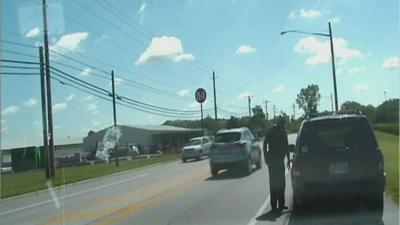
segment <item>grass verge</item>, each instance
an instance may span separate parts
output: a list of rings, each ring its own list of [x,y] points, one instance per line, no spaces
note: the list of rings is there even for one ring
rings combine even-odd
[[[399,136],[394,135],[377,131],[374,132],[378,140],[378,142],[384,156],[385,169],[386,175],[386,192],[393,197],[394,201],[399,205]]]
[[[56,169],[56,177],[52,180],[52,184],[55,186],[72,183],[93,178],[104,176],[118,172],[134,169],[154,164],[174,161],[180,159],[180,154],[170,154],[148,159],[138,159],[130,161],[120,161],[119,167],[116,167],[114,162],[112,163],[103,163],[92,165],[86,165],[73,167],[61,168]],[[25,193],[33,192],[47,188],[44,170],[30,170],[32,171],[20,172],[11,174],[2,174],[1,179],[1,198],[4,198],[19,195]]]

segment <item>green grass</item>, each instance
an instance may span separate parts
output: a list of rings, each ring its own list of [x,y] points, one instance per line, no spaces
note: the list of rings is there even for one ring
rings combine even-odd
[[[384,156],[385,169],[386,175],[386,192],[391,195],[397,204],[399,204],[399,137],[391,134],[385,133],[376,130],[375,134],[378,140],[378,142]]]
[[[116,167],[114,162],[109,164],[103,163],[92,165],[87,165],[63,168],[56,169],[56,177],[52,181],[53,186],[57,186],[76,182],[93,178],[107,175],[122,171],[134,169],[157,163],[170,162],[180,159],[180,154],[169,154],[158,157],[147,159],[140,159],[129,161],[120,161],[119,167]],[[45,175],[43,170],[30,170],[32,171],[21,172],[10,174],[3,174],[1,177],[1,198],[4,198],[22,194],[24,193],[33,192],[47,188],[46,183]]]

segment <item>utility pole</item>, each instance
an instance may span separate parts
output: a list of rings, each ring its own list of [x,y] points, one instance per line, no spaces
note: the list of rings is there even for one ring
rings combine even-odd
[[[251,97],[249,94],[248,99],[248,105],[249,115],[249,119],[251,116]]]
[[[270,101],[266,100],[264,101],[265,105],[265,111],[266,119],[268,122],[268,102]]]
[[[275,105],[273,105],[273,118],[275,121],[275,111],[276,113],[275,109]]]
[[[48,123],[48,151],[49,163],[50,177],[55,177],[54,154],[54,137],[53,128],[52,107],[51,84],[50,65],[49,54],[48,37],[47,14],[47,4],[46,0],[42,0],[43,19],[44,47],[45,58],[46,86],[47,103]]]
[[[215,78],[215,71],[213,71],[213,82],[214,98],[214,104],[215,118],[216,122],[218,120],[217,113],[217,108],[216,97],[216,93]]]
[[[45,77],[43,52],[43,48],[41,45],[39,48],[40,68],[40,78],[41,94],[41,98],[42,118],[43,140],[43,145],[45,157],[45,171],[46,179],[50,179],[50,175],[49,164],[50,166],[49,158],[48,139],[47,124],[47,120],[46,107],[47,109],[46,100]]]
[[[330,45],[332,61],[332,66],[333,78],[334,88],[335,106],[335,111],[338,112],[338,104],[337,87],[336,80],[335,63],[334,48],[333,44],[333,40],[331,26],[331,22],[328,22],[329,29]]]
[[[334,111],[333,104],[333,98],[332,94],[330,95],[331,99],[331,111],[333,112]]]
[[[114,72],[112,69],[111,73],[112,83],[112,95],[113,111],[114,129],[118,128],[117,127],[116,110],[115,93],[115,85],[114,76]],[[115,144],[115,157],[116,161],[115,162],[117,168],[119,165],[119,160],[118,143],[118,139],[117,142]]]
[[[292,106],[293,108],[293,121],[295,119],[296,115],[295,109],[295,105],[294,102]]]

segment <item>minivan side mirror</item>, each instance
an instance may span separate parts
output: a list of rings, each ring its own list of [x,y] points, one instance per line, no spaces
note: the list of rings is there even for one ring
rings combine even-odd
[[[290,144],[288,148],[288,149],[290,153],[294,153],[295,149],[295,145],[294,144]]]

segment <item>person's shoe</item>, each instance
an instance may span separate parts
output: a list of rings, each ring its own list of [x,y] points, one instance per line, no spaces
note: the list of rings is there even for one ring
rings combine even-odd
[[[286,206],[282,206],[284,207],[279,207],[278,211],[279,209],[279,212],[281,212],[288,209],[288,207]]]

